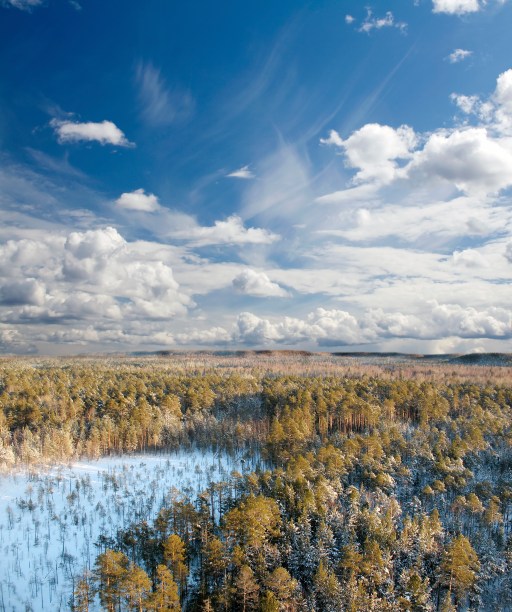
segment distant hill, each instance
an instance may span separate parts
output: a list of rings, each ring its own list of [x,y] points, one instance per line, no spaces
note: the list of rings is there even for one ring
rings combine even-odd
[[[418,363],[449,364],[471,366],[495,366],[512,367],[512,353],[482,353],[460,354],[413,354],[394,352],[362,352],[350,351],[328,352],[314,352],[305,350],[283,349],[258,349],[190,350],[180,350],[170,349],[150,352],[135,351],[129,354],[133,356],[141,357],[146,356],[173,357],[185,356],[242,358],[278,358],[289,359],[297,358],[317,360],[329,359],[354,361],[369,364],[386,364],[414,362]]]
[[[471,354],[460,355],[449,359],[450,363],[465,365],[501,366],[512,366],[512,354],[506,353],[473,353]]]

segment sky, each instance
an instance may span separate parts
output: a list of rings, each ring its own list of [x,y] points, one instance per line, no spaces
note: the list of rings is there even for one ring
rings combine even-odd
[[[509,0],[380,0],[367,4],[354,0],[218,0],[145,0],[0,0],[0,351],[5,354],[69,354],[179,349],[292,348],[325,351],[392,351],[426,353],[512,351],[512,4]]]

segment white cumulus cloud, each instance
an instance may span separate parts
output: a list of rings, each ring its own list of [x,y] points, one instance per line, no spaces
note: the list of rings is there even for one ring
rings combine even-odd
[[[497,135],[508,136],[512,133],[512,68],[500,74],[497,78],[495,92],[486,100],[482,100],[478,95],[467,95],[456,93],[451,93],[451,99],[458,107],[462,112],[468,115],[474,115],[484,124],[493,130]]]
[[[41,240],[12,240],[0,249],[7,265],[0,267],[0,316],[2,321],[14,323],[55,324],[71,319],[77,323],[94,324],[98,329],[115,324],[119,329],[142,325],[145,329],[152,321],[161,321],[185,314],[194,304],[190,297],[181,289],[165,256],[169,249],[149,249],[145,243],[126,241],[112,226],[79,232],[72,232],[66,237],[55,233],[41,234]]]
[[[479,11],[481,7],[479,0],[433,0],[433,13],[442,13],[460,15]]]
[[[268,319],[261,318],[249,312],[242,313],[238,316],[234,333],[234,339],[238,342],[257,345],[264,345],[269,343],[286,344],[295,344],[303,342],[314,342],[321,346],[349,345],[365,342],[374,334],[360,326],[356,318],[347,312],[335,309],[329,310],[318,308],[304,319],[292,317],[286,317],[272,322]]]
[[[158,199],[155,195],[150,193],[146,194],[143,188],[131,192],[123,193],[116,201],[117,206],[124,209],[146,212],[156,212],[160,207]]]
[[[230,343],[232,340],[232,334],[224,328],[218,327],[219,326],[204,330],[197,330],[176,334],[175,340],[178,344],[187,346],[196,345],[224,345]]]
[[[8,306],[19,305],[31,305],[40,306],[44,305],[46,292],[44,284],[35,279],[24,279],[4,282],[0,288],[0,303]]]
[[[64,120],[52,119],[50,123],[54,130],[60,143],[74,143],[83,141],[88,142],[99,142],[102,146],[107,144],[125,147],[133,147],[133,143],[129,142],[124,134],[113,122],[105,120],[101,122],[85,122],[81,123],[68,120]]]
[[[506,259],[511,263],[512,263],[512,241],[506,245],[505,254]]]
[[[350,135],[347,139],[343,140],[335,130],[331,130],[327,139],[320,140],[322,144],[333,145],[344,150],[347,166],[358,170],[354,178],[354,182],[374,181],[385,184],[393,180],[399,166],[397,160],[410,158],[417,141],[417,137],[411,127],[404,125],[396,129],[389,126],[371,123],[364,126]]]
[[[411,176],[420,175],[426,179],[441,179],[453,184],[456,188],[468,193],[496,193],[512,184],[512,150],[498,139],[494,139],[485,128],[479,127],[453,131],[449,133],[439,132],[432,134],[421,151],[417,152],[407,169],[407,174]]]
[[[271,281],[265,273],[256,271],[251,269],[248,269],[243,271],[234,278],[232,282],[234,288],[240,293],[256,297],[288,297],[289,293],[276,283]]]
[[[456,304],[439,304],[433,301],[432,308],[432,320],[438,327],[437,334],[444,332],[464,338],[493,337],[498,338],[503,337],[512,338],[512,312],[501,308],[491,307],[485,310],[480,311],[472,307],[466,307]]]
[[[279,239],[279,236],[265,229],[259,228],[245,227],[240,217],[236,215],[232,215],[223,221],[215,221],[214,226],[202,226],[196,225],[173,232],[171,232],[171,236],[188,241],[192,245],[198,246],[217,245],[269,244]]]
[[[469,268],[476,268],[489,266],[486,260],[478,250],[472,249],[465,249],[461,251],[454,251],[452,255],[453,262],[457,265],[461,265],[465,266]]]

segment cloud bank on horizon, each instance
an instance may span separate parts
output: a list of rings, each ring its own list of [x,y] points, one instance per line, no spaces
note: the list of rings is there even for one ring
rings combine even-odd
[[[395,6],[362,6],[353,0],[328,1],[315,11],[289,0],[251,12],[248,6],[226,8],[206,4],[202,13],[175,4],[158,11],[114,0],[98,14],[98,7],[33,0],[0,1],[2,76],[0,115],[0,352],[66,354],[93,351],[151,350],[176,347],[282,347],[419,352],[512,351],[512,206],[512,44],[506,25],[512,16],[512,4],[506,1],[444,0]],[[95,41],[85,42],[94,23]]]

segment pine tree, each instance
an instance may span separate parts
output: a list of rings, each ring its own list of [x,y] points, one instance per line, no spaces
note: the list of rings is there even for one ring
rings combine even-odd
[[[99,593],[101,605],[110,612],[113,612],[118,604],[123,593],[124,581],[129,565],[129,558],[123,553],[107,549],[105,552],[99,555],[96,561],[96,575],[99,582]]]
[[[275,595],[272,591],[266,591],[262,598],[260,606],[260,612],[280,612],[280,605],[278,600]]]
[[[84,573],[78,580],[73,593],[74,598],[73,605],[73,612],[89,612],[89,606],[94,602],[94,589],[88,574]]]
[[[171,571],[164,565],[158,565],[156,572],[157,582],[155,591],[151,596],[147,605],[147,609],[157,612],[171,611],[176,612],[181,612],[181,608],[177,585],[173,578]]]
[[[400,581],[404,595],[400,599],[400,603],[401,609],[410,612],[430,612],[433,608],[430,598],[430,592],[427,577],[423,580],[417,571],[413,569],[407,569],[402,572]]]
[[[441,581],[442,585],[448,588],[448,593],[454,593],[459,602],[463,602],[469,593],[475,586],[477,579],[477,575],[480,569],[480,563],[477,554],[472,547],[468,539],[462,535],[459,535],[450,542],[446,548],[441,563]]]
[[[164,541],[164,559],[166,563],[171,570],[173,576],[180,588],[180,593],[184,590],[188,573],[188,569],[186,563],[186,551],[184,542],[177,534],[172,534]]]
[[[277,567],[266,580],[266,586],[275,596],[278,601],[282,605],[285,610],[290,609],[289,605],[295,596],[298,586],[297,581],[291,577],[288,571],[282,567]]]
[[[245,612],[248,610],[255,610],[258,599],[259,586],[254,578],[254,574],[250,567],[246,565],[242,565],[238,576],[235,583],[237,600],[240,607],[239,609]]]
[[[313,589],[318,610],[322,610],[322,612],[338,612],[341,607],[341,588],[335,574],[327,568],[322,560],[319,565],[313,581]]]
[[[207,580],[217,587],[220,585],[225,574],[227,566],[227,561],[225,548],[223,543],[218,537],[212,537],[207,542],[204,549],[204,567]]]
[[[149,596],[151,592],[151,581],[145,571],[137,565],[132,563],[129,567],[123,579],[123,596],[126,601],[127,605],[130,610],[137,610],[140,612],[144,609],[143,605],[145,601]]]

